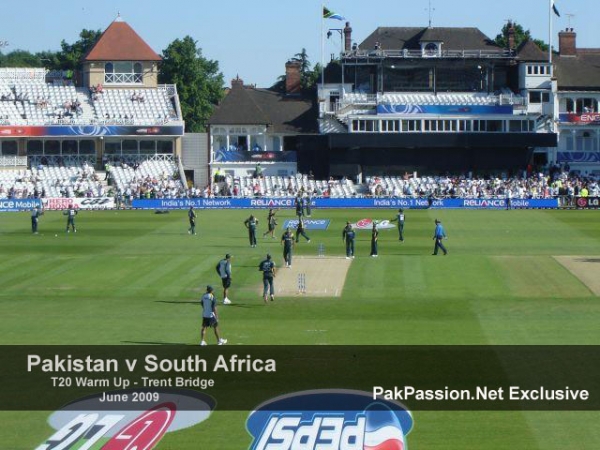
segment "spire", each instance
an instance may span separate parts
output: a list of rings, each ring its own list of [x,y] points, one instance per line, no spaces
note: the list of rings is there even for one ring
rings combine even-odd
[[[118,12],[117,16],[114,21],[115,22],[123,22],[123,20],[120,14],[120,12]]]

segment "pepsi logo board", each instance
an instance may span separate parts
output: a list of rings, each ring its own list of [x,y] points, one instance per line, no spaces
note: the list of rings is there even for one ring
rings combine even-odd
[[[333,450],[407,450],[406,437],[413,427],[413,420],[409,411],[400,403],[380,400],[374,401],[369,393],[360,391],[340,390],[316,390],[300,392],[276,398],[261,405],[248,416],[246,426],[253,439],[251,450],[291,450],[299,448],[310,450],[325,448]]]
[[[373,226],[373,220],[368,218],[357,221],[353,226],[356,230],[371,230]],[[377,229],[379,230],[392,229],[396,226],[388,220],[376,221]]]

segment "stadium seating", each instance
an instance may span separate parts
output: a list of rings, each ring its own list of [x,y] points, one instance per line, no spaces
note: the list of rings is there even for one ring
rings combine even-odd
[[[0,69],[0,121],[4,124],[27,124],[40,125],[58,123],[73,123],[80,124],[113,122],[120,123],[127,120],[134,124],[150,124],[175,120],[179,120],[174,99],[168,89],[161,87],[154,89],[149,88],[103,89],[103,93],[92,93],[86,88],[77,88],[67,81],[47,83],[44,77],[46,72],[42,69],[34,69],[25,71],[17,69]],[[69,108],[74,103],[78,104],[78,108]]]
[[[155,161],[149,160],[141,163],[139,167],[135,169],[127,164],[123,165],[116,165],[111,168],[111,173],[117,190],[125,193],[128,189],[132,192],[136,192],[143,184],[145,188],[150,188],[156,191],[159,190],[180,193],[183,189],[182,182],[174,177],[178,172],[177,168],[174,162],[170,161]]]
[[[245,177],[233,180],[233,186],[239,187],[239,196],[254,196],[257,188],[261,196],[270,197],[285,197],[296,196],[301,190],[319,196],[328,195],[331,197],[351,197],[357,194],[356,188],[353,182],[349,180],[344,181],[334,180],[327,181],[321,180],[311,180],[305,175],[299,175],[290,177],[270,176],[259,178]]]
[[[36,193],[41,196],[43,194],[47,197],[101,196],[105,194],[103,188],[96,175],[92,166],[87,165],[81,166],[47,166],[33,167],[27,170],[14,170],[0,171],[0,198],[6,198],[12,193],[13,198],[23,198],[32,197]]]

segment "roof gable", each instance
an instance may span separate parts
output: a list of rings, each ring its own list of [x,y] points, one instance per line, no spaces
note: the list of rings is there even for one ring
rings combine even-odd
[[[98,41],[83,59],[85,61],[160,61],[161,57],[153,51],[151,47],[134,31],[129,24],[117,18],[104,32]]]
[[[527,40],[520,44],[516,51],[518,59],[524,61],[548,61],[548,54],[540,49],[540,48],[536,43],[531,40]]]

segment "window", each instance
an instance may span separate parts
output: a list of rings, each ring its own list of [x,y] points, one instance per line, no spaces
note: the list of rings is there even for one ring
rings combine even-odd
[[[114,61],[105,63],[105,83],[110,84],[141,84],[143,80],[143,67],[141,63],[128,61]]]
[[[487,121],[487,131],[490,132],[502,132],[503,130],[503,121],[499,120],[491,120]]]
[[[106,140],[105,142],[105,146],[104,153],[108,155],[122,154],[121,153],[121,141],[119,140]]]
[[[172,154],[173,152],[173,141],[169,140],[161,140],[157,141],[157,153],[162,154]]]
[[[40,140],[31,140],[27,141],[27,154],[30,155],[42,155],[43,153],[43,142]]]
[[[147,154],[151,155],[156,153],[156,141],[152,140],[142,140],[138,143],[140,143],[140,154]]]
[[[567,98],[566,101],[566,110],[568,113],[572,113],[575,112],[575,103],[573,99],[569,98]]]
[[[541,96],[542,103],[549,103],[550,101],[550,93],[548,92],[543,92],[542,91]]]
[[[124,153],[130,153],[137,154],[138,150],[138,141],[134,140],[123,140],[122,145],[123,154]]]
[[[91,155],[95,154],[95,142],[92,140],[82,140],[80,141],[79,142],[79,151],[80,155],[93,154]]]
[[[529,103],[534,104],[540,104],[542,100],[541,93],[540,91],[530,91],[529,94]]]
[[[44,154],[47,155],[59,155],[60,153],[61,144],[60,141],[54,140],[47,140],[46,142],[45,140],[44,150]]]
[[[1,147],[1,151],[0,154],[7,156],[16,156],[18,153],[18,145],[16,140],[6,140],[0,142]]]
[[[522,121],[518,120],[510,120],[509,123],[509,131],[512,132],[521,132],[522,130]]]
[[[78,153],[78,145],[77,141],[73,140],[66,140],[62,142],[62,154],[65,155],[77,155]]]

